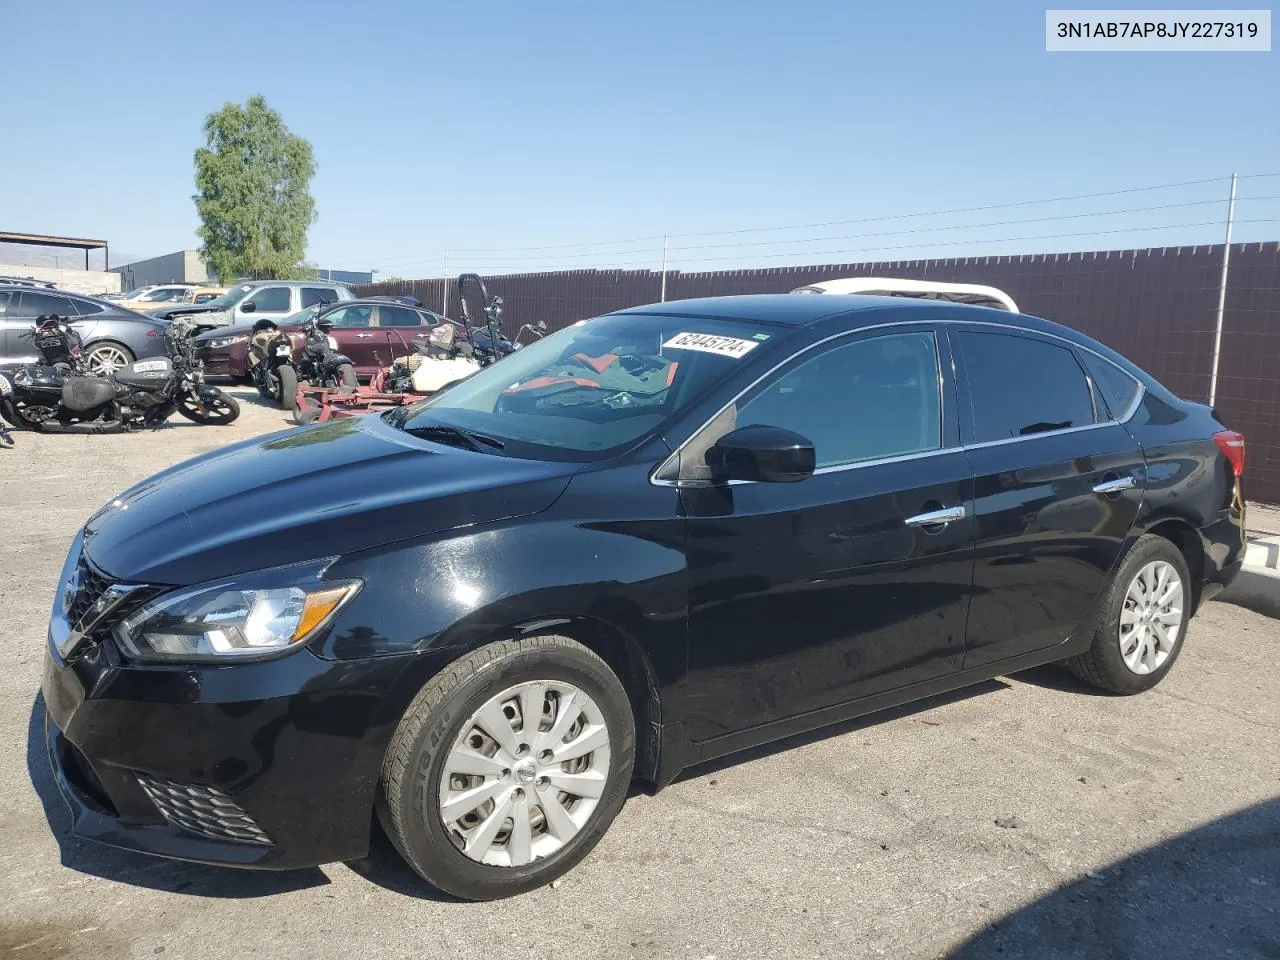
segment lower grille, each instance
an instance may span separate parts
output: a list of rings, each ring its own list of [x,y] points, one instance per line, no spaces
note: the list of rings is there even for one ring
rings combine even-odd
[[[271,840],[242,808],[216,787],[194,784],[185,784],[136,772],[138,782],[164,818],[172,825],[206,838],[222,841],[255,844],[271,844]]]

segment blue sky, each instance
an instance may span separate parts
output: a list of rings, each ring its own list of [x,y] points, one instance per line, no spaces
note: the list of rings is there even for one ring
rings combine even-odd
[[[578,3],[315,2],[298,9],[275,3],[40,3],[12,0],[0,17],[6,40],[0,106],[6,119],[0,161],[0,229],[107,238],[115,261],[196,246],[192,164],[206,113],[259,92],[315,147],[318,220],[310,231],[309,258],[317,264],[407,276],[440,275],[444,249],[452,250],[449,270],[513,271],[558,266],[658,266],[661,240],[573,247],[600,241],[887,217],[1245,174],[1280,173],[1280,54],[1049,54],[1044,51],[1044,6],[1030,3]],[[1220,242],[1227,184],[1217,181],[1173,189],[957,215],[670,240],[671,264],[687,268]],[[1279,177],[1242,182],[1240,219],[1279,219],[1280,187]],[[1241,223],[1238,239],[1280,239],[1280,223]]]

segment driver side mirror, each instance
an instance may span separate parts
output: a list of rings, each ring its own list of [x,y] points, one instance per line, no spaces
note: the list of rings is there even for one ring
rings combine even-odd
[[[319,319],[316,323],[317,328],[324,333],[327,334],[333,329],[334,323],[328,319]]]
[[[252,301],[248,301],[241,304],[240,308],[240,312],[245,313],[252,313],[256,311],[256,303]]]
[[[807,438],[786,429],[772,426],[753,425],[737,429],[720,438],[705,454],[705,461],[716,481],[738,480],[760,482],[799,482],[814,474],[816,460],[814,446]]]

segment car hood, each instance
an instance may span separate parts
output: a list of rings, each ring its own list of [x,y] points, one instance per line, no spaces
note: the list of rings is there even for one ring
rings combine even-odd
[[[564,490],[577,464],[520,460],[428,443],[401,432],[373,415],[299,428],[231,445],[172,467],[123,493],[93,516],[85,526],[85,550],[91,563],[117,581],[186,585],[260,569],[350,553],[453,529],[534,514],[548,508]]]

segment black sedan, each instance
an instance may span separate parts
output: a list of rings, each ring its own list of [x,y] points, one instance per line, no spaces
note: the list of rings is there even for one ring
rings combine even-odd
[[[496,898],[532,889],[564,873],[589,852],[620,809],[634,776],[661,788],[685,766],[844,719],[1055,660],[1109,693],[1133,694],[1158,684],[1176,663],[1193,612],[1233,577],[1241,563],[1243,438],[1106,347],[1055,323],[974,306],[835,295],[722,298],[639,307],[581,323],[535,343],[419,405],[246,441],[178,465],[123,494],[92,517],[70,548],[51,616],[44,686],[52,756],[79,835],[164,856],[257,867],[294,867],[364,856],[375,812],[404,858],[427,880],[463,898]]]
[[[34,362],[38,356],[30,341],[22,336],[34,329],[37,316],[53,314],[69,318],[72,326],[81,336],[86,360],[91,371],[106,375],[136,360],[167,356],[163,333],[168,323],[126,309],[119,304],[56,290],[32,288],[28,286],[0,284],[0,366]]]

